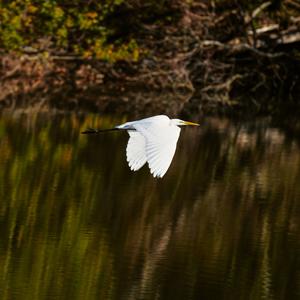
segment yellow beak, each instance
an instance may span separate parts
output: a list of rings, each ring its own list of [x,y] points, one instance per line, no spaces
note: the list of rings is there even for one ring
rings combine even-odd
[[[195,126],[200,126],[200,124],[187,121],[184,121],[185,126],[186,125]]]

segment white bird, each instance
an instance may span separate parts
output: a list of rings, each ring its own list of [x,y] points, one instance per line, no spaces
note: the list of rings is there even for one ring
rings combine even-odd
[[[115,130],[125,130],[129,133],[129,138],[126,151],[127,162],[131,170],[136,171],[143,167],[147,162],[151,173],[155,177],[163,177],[169,168],[175,153],[177,143],[181,130],[180,126],[188,125],[199,126],[199,124],[181,120],[179,119],[171,119],[165,115],[158,115],[155,116],[122,124],[110,129],[99,130],[95,129],[89,129],[81,133],[86,134],[98,133]]]

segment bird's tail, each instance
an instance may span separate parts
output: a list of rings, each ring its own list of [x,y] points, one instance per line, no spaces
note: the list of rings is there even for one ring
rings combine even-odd
[[[97,134],[106,132],[120,130],[117,128],[103,129],[99,129],[89,128],[88,129],[80,133],[85,134]]]

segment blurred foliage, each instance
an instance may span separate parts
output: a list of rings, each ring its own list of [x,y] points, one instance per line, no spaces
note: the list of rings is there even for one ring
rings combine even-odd
[[[300,234],[299,214],[300,210],[300,161],[299,140],[264,122],[236,124],[227,120],[213,119],[200,130],[185,130],[182,134],[172,166],[163,180],[154,180],[146,168],[136,173],[131,172],[126,163],[125,146],[128,134],[117,133],[87,137],[78,133],[89,126],[107,128],[124,121],[106,117],[92,116],[31,114],[1,117],[0,122],[0,281],[1,299],[241,299],[297,299],[300,292],[299,276]]]
[[[116,0],[98,1],[94,0],[87,2],[78,0],[72,1],[61,1],[52,0],[48,1],[38,0],[15,0],[13,1],[2,1],[0,5],[1,23],[1,32],[0,39],[1,43],[5,49],[23,51],[25,47],[30,47],[31,50],[44,51],[46,56],[48,52],[54,51],[58,53],[76,54],[87,58],[92,57],[113,61],[122,59],[137,60],[139,56],[139,49],[134,39],[127,37],[108,43],[108,39],[114,32],[114,27],[107,25],[114,11],[125,1],[121,0]]]
[[[41,0],[3,0],[0,4],[0,42],[1,48],[7,51],[30,52],[44,53],[46,57],[52,54],[72,54],[87,58],[95,58],[114,62],[120,60],[137,61],[142,53],[148,49],[143,49],[144,40],[151,38],[142,33],[144,25],[160,24],[163,28],[167,24],[172,24],[175,29],[178,25],[178,21],[187,11],[193,12],[193,7],[197,8],[198,3],[201,7],[206,7],[207,11],[202,14],[212,10],[225,17],[229,10],[237,9],[239,14],[250,13],[265,1],[260,0],[246,1],[220,0],[216,1],[178,0],[162,0],[158,1],[152,0],[143,1],[131,0],[127,1],[121,0],[92,0],[88,1],[76,0],[72,1],[56,0],[45,1]],[[268,8],[268,16],[274,16],[280,19],[280,23],[284,23],[292,13],[288,5],[283,4],[284,1],[273,0]],[[160,31],[158,26],[156,34]],[[190,14],[186,13],[188,19]],[[140,44],[136,43],[142,40]]]
[[[54,0],[45,1],[41,0],[14,0],[12,1],[1,1],[0,6],[1,23],[0,40],[2,47],[8,51],[31,51],[44,52],[44,56],[55,53],[75,54],[87,58],[91,57],[110,61],[127,60],[136,61],[139,57],[142,50],[136,42],[135,35],[139,31],[140,21],[154,22],[158,21],[171,20],[175,10],[169,4],[177,1],[146,1],[141,5],[138,1],[108,0],[103,1],[93,0],[87,2],[79,0],[72,1]]]

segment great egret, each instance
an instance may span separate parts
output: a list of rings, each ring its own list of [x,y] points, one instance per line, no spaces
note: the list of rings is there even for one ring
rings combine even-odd
[[[180,126],[188,125],[199,126],[199,124],[181,120],[179,119],[171,119],[165,115],[159,115],[122,124],[110,129],[99,130],[95,129],[89,129],[81,133],[84,134],[95,134],[108,131],[117,130],[125,130],[129,133],[129,138],[126,150],[127,161],[131,170],[135,171],[139,170],[147,161],[151,174],[155,177],[163,177],[167,171],[172,161],[176,148],[177,143],[181,130]]]

